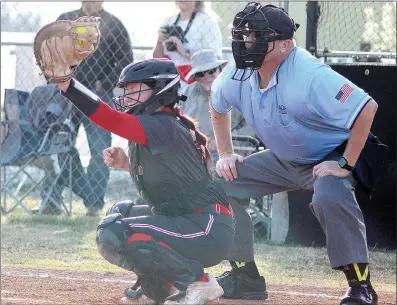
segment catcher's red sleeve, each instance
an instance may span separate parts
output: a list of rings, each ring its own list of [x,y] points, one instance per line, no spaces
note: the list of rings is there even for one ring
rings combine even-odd
[[[72,78],[69,87],[65,92],[61,91],[61,94],[67,98],[86,116],[96,124],[109,131],[124,138],[136,143],[147,145],[148,141],[143,126],[136,116],[115,110],[102,101],[101,101],[99,97],[76,80]]]
[[[89,119],[93,121],[94,123],[111,132],[119,136],[129,140],[136,143],[141,144],[148,145],[147,137],[146,136],[145,131],[141,123],[136,116],[115,110],[113,109],[104,102],[100,102],[95,112],[89,116]]]

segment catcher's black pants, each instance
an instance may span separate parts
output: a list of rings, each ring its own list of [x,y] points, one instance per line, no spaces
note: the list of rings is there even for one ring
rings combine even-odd
[[[186,271],[182,271],[183,265],[190,269],[192,278],[187,281],[198,281],[204,276],[204,267],[214,266],[226,258],[233,240],[234,230],[233,214],[231,208],[218,204],[210,204],[189,214],[174,217],[161,215],[153,215],[148,205],[136,205],[131,201],[123,201],[116,204],[110,208],[107,214],[120,213],[123,217],[123,221],[131,228],[129,237],[126,243],[124,254],[134,259],[138,256],[142,257],[142,251],[146,251],[146,256],[149,260],[154,255],[153,250],[164,259],[156,260],[147,263],[156,267],[160,262],[162,270],[168,270],[164,276],[154,275],[149,267],[147,274],[141,270],[139,274],[139,282],[145,295],[162,303],[170,293],[170,285],[177,283],[181,284],[181,279],[183,279]],[[170,249],[174,254],[170,256],[181,256],[182,265],[175,267],[175,260],[166,260]],[[190,283],[182,281],[184,286]]]
[[[132,229],[133,235],[137,233],[142,233],[151,236],[155,240],[171,248],[185,258],[199,263],[204,267],[199,271],[195,270],[197,281],[203,274],[203,268],[212,266],[216,265],[226,258],[233,239],[234,231],[233,219],[231,209],[219,204],[211,204],[192,213],[174,217],[161,215],[152,215],[150,208],[146,205],[132,205],[124,219]]]

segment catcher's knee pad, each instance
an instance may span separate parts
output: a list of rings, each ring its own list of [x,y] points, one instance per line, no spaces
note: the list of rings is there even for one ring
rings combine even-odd
[[[124,217],[128,217],[130,213],[131,207],[135,205],[135,204],[133,201],[129,200],[125,200],[116,203],[111,206],[107,212],[106,215],[109,215],[115,213],[119,213]]]
[[[119,213],[115,213],[107,216],[100,222],[97,229],[96,240],[98,250],[101,255],[108,261],[112,264],[116,265],[132,272],[132,266],[129,265],[120,254],[124,248],[126,242],[131,234],[131,229],[127,223],[122,219],[123,216]]]
[[[126,245],[122,255],[126,261],[128,261],[129,265],[133,265],[134,272],[139,275],[158,278],[171,283],[179,290],[186,290],[187,286],[194,282],[196,279],[196,274],[193,270],[202,270],[202,266],[198,262],[186,260],[182,256],[165,245],[152,240],[143,241],[139,240]]]

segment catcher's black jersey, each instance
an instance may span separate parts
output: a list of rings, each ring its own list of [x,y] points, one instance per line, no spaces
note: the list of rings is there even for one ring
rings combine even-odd
[[[190,131],[173,113],[161,113],[154,115],[138,115],[137,117],[143,125],[148,142],[148,146],[130,143],[131,174],[143,196],[152,206],[153,213],[168,215],[179,215],[197,210],[209,204],[216,203],[227,204],[226,196],[221,188],[216,186],[208,173],[205,162],[202,157],[202,151],[194,141],[194,132]]]

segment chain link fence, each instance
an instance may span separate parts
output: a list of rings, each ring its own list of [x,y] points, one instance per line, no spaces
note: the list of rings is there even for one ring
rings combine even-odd
[[[57,213],[63,206],[68,207],[67,202],[72,202],[74,213],[90,212],[89,206],[104,210],[104,203],[108,206],[116,201],[136,198],[136,192],[128,173],[120,170],[109,170],[102,160],[102,150],[110,146],[122,146],[127,152],[127,141],[109,133],[93,124],[59,94],[57,86],[47,84],[35,62],[33,51],[33,39],[38,30],[44,25],[57,19],[75,19],[79,16],[82,5],[91,5],[93,11],[98,3],[83,4],[79,2],[40,3],[36,2],[1,2],[1,9],[1,64],[2,82],[1,87],[2,119],[1,130],[2,154],[2,212],[9,212],[16,208],[24,207],[28,212],[34,207],[38,213]],[[120,90],[114,87],[122,68],[132,61],[147,59],[153,57],[153,49],[157,41],[159,28],[165,25],[164,20],[170,16],[176,16],[178,10],[175,2],[150,2],[118,3],[104,2],[103,7],[106,13],[101,13],[100,29],[102,34],[100,46],[94,54],[80,65],[74,77],[112,106],[112,97],[121,94]],[[189,31],[185,36],[190,37],[189,48],[194,51],[209,45],[225,59],[231,59],[230,44],[230,25],[236,13],[245,6],[246,2],[215,3],[205,3],[205,10],[195,18]],[[284,1],[268,2],[281,6],[285,5]],[[181,20],[179,25],[186,29],[187,21]],[[168,25],[173,24],[173,18],[168,18]],[[172,56],[169,52],[163,55]]]
[[[396,2],[381,1],[377,2],[373,1],[357,2],[341,2],[319,1],[317,13],[317,44],[316,48],[318,56],[343,57],[346,61],[354,62],[358,61],[396,63],[395,59],[396,55]]]
[[[49,199],[48,207],[57,210],[65,201],[73,200],[73,210],[78,213],[86,213],[86,207],[93,205],[100,209],[122,199],[135,199],[136,192],[128,173],[117,170],[109,170],[103,163],[102,150],[110,145],[123,147],[127,151],[127,141],[109,133],[91,123],[61,97],[55,86],[49,86],[36,65],[32,47],[35,34],[44,25],[57,19],[75,19],[83,3],[77,2],[1,2],[1,104],[2,194],[2,212],[9,212],[13,208],[7,208],[6,202],[16,201],[16,194],[23,197],[18,206],[27,205],[27,211],[35,207],[43,207],[42,203]],[[102,38],[100,48],[79,67],[76,78],[112,106],[112,97],[121,93],[114,85],[122,68],[131,61],[151,58],[157,41],[158,31],[168,16],[176,16],[178,11],[174,2],[105,2],[103,8],[115,17],[106,14],[102,17],[101,28]],[[329,50],[347,52],[369,51],[374,52],[395,52],[396,22],[396,4],[392,2],[356,2],[338,3],[320,2],[320,15],[318,20],[317,51]],[[206,11],[191,24],[189,47],[193,51],[210,45],[225,59],[231,60],[230,25],[236,13],[245,6],[247,2],[205,2]],[[290,10],[290,15],[301,24],[306,22],[306,2],[298,12],[296,3],[285,1],[267,2]],[[32,162],[39,157],[46,159],[39,168]],[[3,187],[12,176],[16,176],[5,191]],[[27,172],[29,179],[24,178],[26,173],[20,170],[21,164]],[[181,21],[180,26],[185,29],[188,21]],[[168,19],[168,25],[173,24],[176,17]],[[304,25],[297,35],[304,35]],[[193,33],[205,28],[205,33]],[[298,38],[298,46],[305,41]],[[203,44],[203,39],[213,37],[208,41]],[[70,185],[73,193],[67,192]],[[6,97],[6,89],[11,89]],[[2,160],[8,154],[8,160]],[[180,64],[186,63],[181,59]]]

